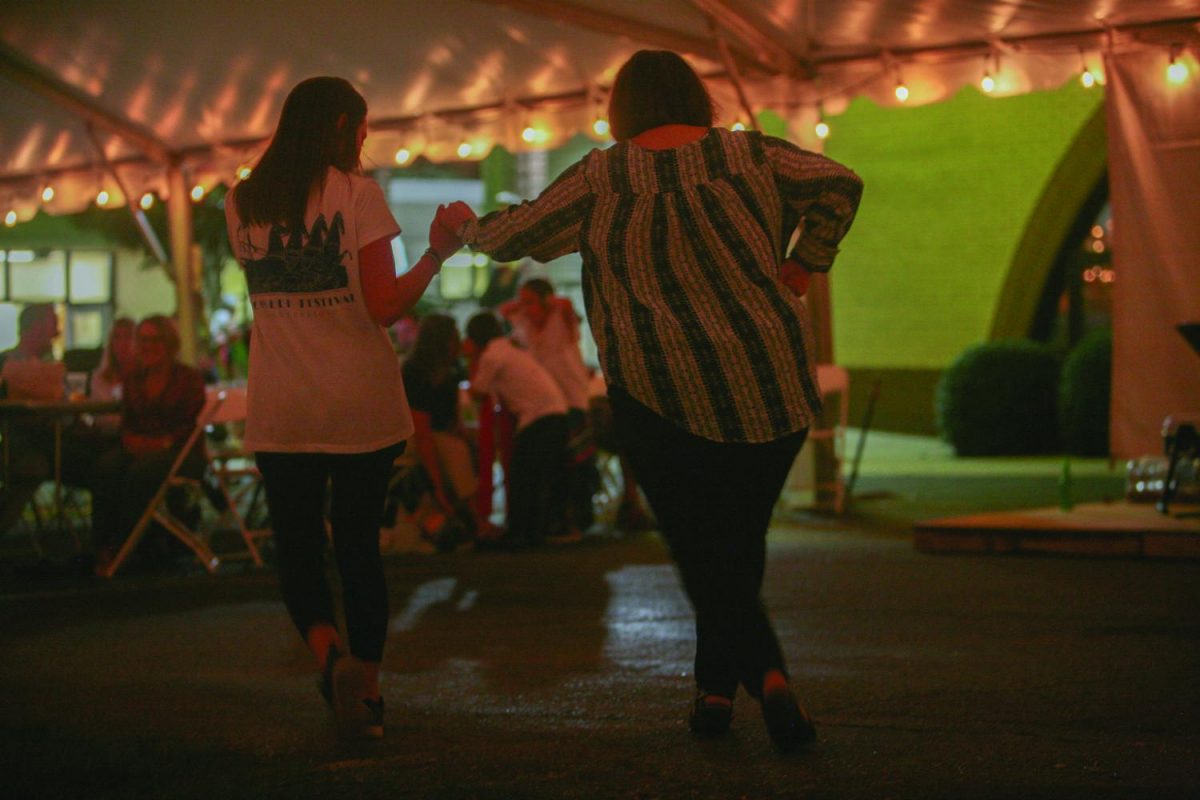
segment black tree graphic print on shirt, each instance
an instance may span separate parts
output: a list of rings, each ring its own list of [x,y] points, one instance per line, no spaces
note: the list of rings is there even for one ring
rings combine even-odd
[[[272,224],[269,231],[268,248],[261,258],[247,258],[243,263],[248,287],[251,295],[271,293],[314,293],[347,288],[350,282],[344,260],[350,251],[342,251],[340,239],[346,228],[340,211],[335,213],[331,224],[327,224],[323,213],[316,218],[311,229],[306,231],[303,227],[290,231],[280,223]],[[249,230],[243,229],[247,236],[245,252],[254,253],[256,249],[248,239]]]

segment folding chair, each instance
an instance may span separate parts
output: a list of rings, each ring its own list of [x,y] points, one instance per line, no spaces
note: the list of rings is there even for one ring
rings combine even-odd
[[[100,573],[105,577],[112,577],[137,546],[153,522],[157,522],[192,551],[209,573],[214,573],[222,560],[210,549],[210,535],[192,529],[173,514],[168,507],[167,499],[170,490],[182,487],[192,490],[196,496],[207,499],[216,507],[211,498],[203,489],[203,480],[182,476],[180,471],[193,447],[201,446],[201,439],[211,425],[245,418],[244,392],[239,402],[237,390],[213,389],[208,392],[206,402],[187,441],[174,460],[165,478],[115,557]],[[247,530],[243,519],[219,474],[209,461],[205,470],[216,477],[222,494],[228,503],[226,510],[217,508],[218,520],[228,512],[235,518],[249,557],[260,567],[263,563],[255,540],[267,532]]]
[[[264,566],[256,541],[270,537],[272,530],[268,527],[251,528],[249,523],[252,517],[265,506],[265,496],[262,490],[261,475],[251,455],[242,448],[240,434],[230,430],[246,419],[246,390],[242,387],[228,387],[219,391],[224,393],[225,398],[209,424],[209,429],[223,424],[226,434],[218,441],[210,436],[207,450],[209,475],[214,483],[218,498],[209,497],[210,503],[219,511],[217,523],[222,523],[230,516],[246,547],[245,556],[251,558],[258,567]],[[238,507],[244,503],[245,512]]]

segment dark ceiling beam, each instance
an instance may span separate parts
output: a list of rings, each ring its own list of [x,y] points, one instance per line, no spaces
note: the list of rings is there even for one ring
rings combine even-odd
[[[115,113],[102,106],[93,98],[2,41],[0,41],[0,74],[98,128],[122,138],[154,161],[164,164],[170,163],[174,157],[168,146],[149,129]]]
[[[721,62],[721,56],[717,44],[709,38],[695,36],[627,17],[558,0],[474,0],[485,4],[505,7],[530,15],[609,35],[622,37],[651,46],[701,57],[714,62]],[[749,52],[739,45],[732,49],[741,69],[756,74],[777,72],[774,66],[757,52]]]
[[[794,52],[787,40],[778,29],[750,17],[727,0],[689,0],[690,4],[707,16],[717,26],[733,38],[733,42],[745,50],[755,54],[759,60],[767,63],[775,73],[793,76],[813,77],[815,70]]]

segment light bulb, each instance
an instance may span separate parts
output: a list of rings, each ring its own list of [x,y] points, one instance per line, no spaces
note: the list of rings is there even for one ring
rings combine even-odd
[[[469,142],[463,141],[457,146],[457,153],[460,158],[466,158],[471,154],[472,148]]]
[[[153,194],[149,192],[145,192],[139,201],[139,206],[144,210],[148,210],[153,206],[155,198]]]
[[[48,185],[43,188],[41,195],[42,202],[49,203],[55,197],[55,189],[51,186]]]
[[[1181,85],[1187,81],[1189,74],[1187,66],[1178,60],[1172,59],[1166,70],[1166,79],[1168,83],[1175,85]]]
[[[902,82],[897,84],[894,93],[898,101],[902,102],[906,102],[909,96],[909,90],[905,84]]]
[[[205,190],[203,185],[197,184],[191,189],[190,195],[193,200],[198,202],[205,196]]]
[[[986,93],[990,93],[994,91],[995,87],[995,81],[990,73],[985,73],[980,82],[981,89]]]
[[[606,119],[598,118],[593,123],[592,128],[595,135],[603,137],[609,135],[610,129],[609,123]]]
[[[830,127],[823,119],[816,124],[814,129],[817,137],[822,140],[827,138],[830,133]]]
[[[250,167],[244,165],[238,168],[237,175],[239,180],[245,180],[250,176],[252,171]]]
[[[411,152],[406,148],[402,147],[396,151],[394,158],[395,162],[399,165],[407,164],[411,158]]]
[[[737,121],[731,126],[731,130],[736,131],[745,131],[745,125],[741,121]]]
[[[9,210],[5,216],[5,225],[8,227],[12,227],[16,225],[17,219],[17,213],[13,210]]]
[[[1088,69],[1084,69],[1080,75],[1080,81],[1083,87],[1088,88],[1092,88],[1096,83],[1095,75]]]
[[[108,192],[104,190],[98,192],[96,199],[96,204],[100,206],[105,206],[109,202],[110,196]]]

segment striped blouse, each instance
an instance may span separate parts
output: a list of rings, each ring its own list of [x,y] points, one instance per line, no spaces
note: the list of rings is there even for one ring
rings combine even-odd
[[[694,435],[721,442],[767,442],[810,426],[821,405],[805,305],[778,280],[779,264],[798,225],[802,234],[791,256],[810,271],[827,272],[855,215],[863,187],[860,179],[843,165],[772,136],[714,128],[690,144],[654,151],[626,142],[591,152],[561,175],[539,197],[469,222],[462,231],[465,244],[505,262],[529,256],[544,262],[577,250],[582,257],[584,302],[606,381]]]

